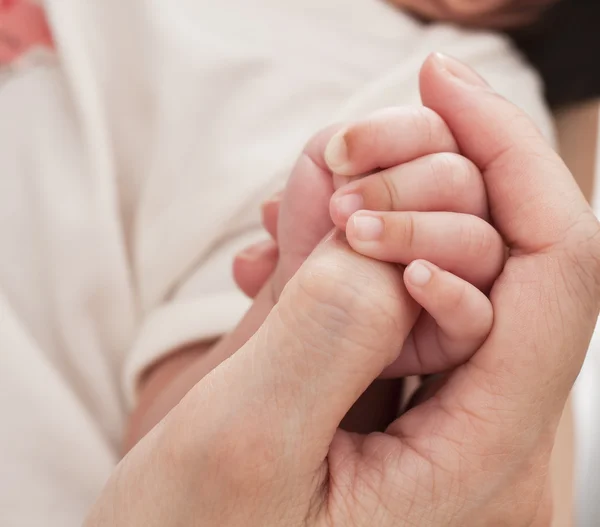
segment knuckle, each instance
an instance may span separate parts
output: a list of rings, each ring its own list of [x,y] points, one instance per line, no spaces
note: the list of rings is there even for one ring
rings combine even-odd
[[[461,155],[450,153],[439,153],[431,156],[431,170],[437,187],[446,189],[446,192],[452,197],[461,197],[471,182],[472,176],[472,172],[470,164]]]
[[[445,194],[449,195],[453,198],[456,194],[456,185],[461,183],[453,175],[454,169],[453,171],[452,163],[448,155],[444,153],[434,154],[428,157],[429,165],[429,170],[433,184],[438,191],[443,190]]]
[[[455,143],[452,135],[445,121],[434,111],[426,107],[417,107],[411,112],[412,123],[415,128],[417,133],[422,136],[427,138],[430,144],[436,141],[436,149],[438,148],[451,151],[455,150]]]
[[[486,257],[495,252],[498,239],[494,230],[490,225],[483,221],[472,217],[472,221],[466,221],[462,223],[460,227],[459,240],[466,252],[475,257]]]
[[[401,200],[396,183],[393,171],[382,171],[379,176],[385,197],[384,199],[388,199],[389,207],[394,210],[399,210],[401,206]]]
[[[463,195],[465,191],[474,186],[482,187],[482,181],[478,170],[472,162],[462,156],[455,154],[445,154],[448,165],[448,176],[450,187],[456,196]]]
[[[430,156],[430,169],[434,184],[448,199],[457,212],[468,211],[484,218],[487,214],[487,204],[484,198],[485,192],[482,178],[476,166],[470,161],[459,154],[451,153],[439,153]]]
[[[333,352],[343,349],[348,350],[348,345],[380,354],[388,359],[395,357],[398,348],[391,343],[397,342],[405,322],[406,313],[402,313],[403,306],[398,297],[401,287],[400,276],[390,267],[365,260],[362,265],[347,265],[343,258],[339,258],[334,266],[327,262],[320,262],[314,259],[309,269],[301,268],[295,279],[297,297],[288,299],[288,304],[293,312],[288,315],[294,317],[302,317],[304,339],[309,345],[313,344],[320,349],[329,349]],[[294,321],[291,325],[298,326],[298,321]]]
[[[411,121],[411,124],[417,135],[425,137],[430,141],[435,137],[436,128],[440,129],[438,121],[442,119],[431,110],[427,108],[414,108],[409,111],[408,115]]]
[[[417,226],[416,216],[412,213],[407,213],[403,216],[403,220],[399,224],[399,229],[398,238],[400,243],[411,249],[415,247],[416,234]]]

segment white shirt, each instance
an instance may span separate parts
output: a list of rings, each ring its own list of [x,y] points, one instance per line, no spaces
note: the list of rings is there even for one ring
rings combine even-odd
[[[294,159],[309,136],[334,120],[358,117],[383,106],[418,103],[417,74],[424,59],[431,51],[443,51],[474,65],[497,89],[526,109],[550,137],[551,127],[536,78],[502,38],[483,33],[470,33],[443,26],[422,26],[379,0],[101,0],[48,0],[46,7],[58,52],[3,76],[0,88],[0,248],[0,524],[7,526],[77,526],[101,489],[117,460],[125,418],[135,400],[136,378],[150,363],[183,345],[217,336],[233,327],[249,305],[231,281],[232,254],[259,236],[258,204],[282,184]]]

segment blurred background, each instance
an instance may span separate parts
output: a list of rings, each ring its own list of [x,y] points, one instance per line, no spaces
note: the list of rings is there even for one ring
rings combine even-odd
[[[583,527],[594,527],[600,525],[600,330],[597,328],[585,363],[576,385],[574,393],[574,411],[576,434],[576,479],[577,525]],[[596,122],[596,151],[594,163],[595,182],[600,181],[600,128]],[[600,215],[600,191],[597,183],[593,192],[593,201],[596,214]],[[600,109],[600,102],[590,110],[591,116],[597,120]]]
[[[92,126],[97,124],[96,116],[90,108],[82,108],[89,101],[88,87],[94,98],[96,87],[102,96],[106,97],[108,112],[107,122],[113,126],[108,143],[112,142],[132,156],[129,160],[126,155],[115,156],[116,161],[126,160],[124,173],[130,175],[138,168],[144,178],[149,169],[160,173],[161,160],[163,171],[169,178],[171,173],[185,174],[195,158],[198,166],[205,167],[208,154],[217,154],[221,147],[226,151],[224,139],[233,141],[229,151],[235,151],[236,155],[226,154],[224,163],[214,165],[223,169],[223,173],[242,173],[255,160],[265,163],[266,170],[258,163],[256,172],[268,173],[268,169],[276,165],[272,145],[278,145],[281,138],[286,135],[281,133],[283,127],[288,135],[296,133],[290,145],[283,145],[296,155],[296,142],[301,143],[308,135],[313,133],[317,127],[312,122],[311,109],[316,115],[332,109],[326,105],[329,96],[333,100],[343,92],[348,79],[354,79],[358,87],[372,81],[370,68],[374,62],[365,50],[368,38],[374,49],[381,45],[387,52],[381,55],[395,63],[398,45],[394,39],[397,26],[382,23],[393,19],[392,11],[383,11],[390,7],[389,4],[411,11],[411,22],[404,25],[411,31],[416,29],[412,26],[413,18],[426,25],[438,21],[455,24],[461,31],[465,28],[478,30],[491,28],[503,34],[502,38],[509,36],[546,83],[546,97],[555,118],[561,153],[586,196],[592,203],[597,214],[600,216],[600,0],[390,0],[385,2],[375,2],[375,0],[298,0],[285,8],[296,9],[294,23],[290,28],[295,30],[278,38],[288,44],[297,36],[300,43],[294,50],[294,60],[277,56],[277,46],[271,45],[271,29],[274,35],[277,24],[262,31],[260,37],[265,37],[265,45],[256,47],[260,53],[255,61],[251,53],[258,53],[253,49],[250,40],[256,37],[253,31],[260,32],[245,20],[230,20],[221,13],[215,20],[225,20],[222,28],[216,28],[213,36],[218,43],[221,36],[229,30],[236,45],[230,47],[197,40],[214,28],[207,22],[206,11],[216,12],[218,2],[186,1],[173,2],[171,12],[166,3],[132,0],[99,2],[89,2],[89,0],[71,1],[47,0],[45,3],[37,0],[0,0],[0,85],[24,65],[23,71],[38,63],[44,66],[37,69],[52,73],[54,68],[64,69],[69,80],[63,87],[59,79],[49,76],[49,88],[64,88],[69,96],[79,88],[86,95],[77,102],[82,104],[81,108],[74,104],[70,106],[61,97],[56,99],[60,102],[52,104],[51,90],[40,92],[41,107],[46,108],[48,115],[54,116],[54,111],[62,103],[67,114],[70,110],[76,117],[62,125],[66,129],[80,118],[83,121],[91,115]],[[600,527],[600,329],[597,330],[573,394],[574,421],[575,421],[575,483],[576,514],[576,525],[582,527]],[[336,36],[338,47],[347,55],[354,54],[358,62],[347,70],[343,69],[340,79],[333,76],[328,84],[322,80],[334,70],[331,64],[340,64],[349,58],[342,54],[342,60],[336,57],[331,64],[326,61],[321,69],[311,69],[316,61],[314,56],[310,56],[302,63],[300,52],[306,48],[303,38],[308,35],[309,39],[313,37],[308,33],[325,21],[320,11],[323,6],[338,3],[344,6],[362,6],[364,13],[371,14],[371,4],[378,4],[378,9],[382,12],[373,14],[373,20],[381,15],[382,34],[386,37],[379,37],[372,27],[379,28],[378,24],[358,24],[356,29],[351,10],[329,8],[330,16],[336,22],[341,18],[345,20],[339,26],[333,25],[333,31],[327,28],[321,32],[325,43],[331,34],[347,28],[346,45]],[[268,111],[261,110],[255,114],[255,107],[232,97],[233,104],[224,99],[221,101],[222,94],[225,97],[231,85],[242,91],[246,77],[257,71],[258,78],[266,71],[274,71],[283,64],[281,77],[273,77],[277,88],[280,81],[283,91],[299,89],[293,97],[284,92],[280,109],[271,91],[275,91],[270,83],[264,89],[251,78],[247,85],[260,95],[265,95],[264,106],[271,109]],[[110,433],[103,431],[104,435],[98,433],[103,441],[112,434],[119,439],[126,413],[121,399],[122,394],[112,392],[115,387],[108,382],[104,387],[111,397],[114,395],[115,426],[106,426]],[[81,507],[84,509],[90,497],[97,493],[96,485],[103,482],[105,475],[102,471],[111,471],[118,439],[108,445],[102,444],[108,453],[104,464],[87,490],[89,494],[81,498]],[[75,350],[69,360],[55,362],[57,372],[65,363],[69,369],[74,364],[81,369],[77,373],[85,372],[88,365],[78,363],[80,350],[85,348],[80,342],[80,328],[83,324],[76,324],[72,343]],[[251,13],[256,5],[263,4],[263,15],[272,9],[284,10],[281,6],[287,3],[250,0],[230,3],[236,5],[239,11]],[[207,108],[203,108],[199,89],[208,87],[220,79],[227,85],[227,90],[215,88],[215,100],[223,105],[215,110],[211,107],[210,97],[204,97]],[[102,412],[95,413],[94,401],[100,397],[86,382],[81,382],[81,393],[86,393],[86,388],[89,388],[89,401],[82,397],[82,406],[95,417]],[[182,129],[181,123],[188,124],[187,113],[205,117],[214,113],[215,123],[208,132],[200,127],[203,118],[194,119],[191,127]],[[468,42],[453,49],[458,52],[464,51],[466,58],[472,56],[474,62],[477,62],[479,49],[466,49],[472,47],[470,37],[464,41]],[[23,135],[23,144],[28,144],[26,140],[37,137],[35,127],[44,128],[38,124],[41,122],[41,113],[32,118],[33,125]],[[228,117],[247,117],[248,120],[240,125],[239,138],[229,130]],[[33,153],[28,151],[16,160],[31,169],[28,162],[42,153],[48,154],[42,147]],[[166,150],[165,158],[156,157],[161,148],[152,148],[158,144],[161,147],[165,138],[178,137]],[[207,144],[214,141],[219,148],[208,148],[203,157],[199,154],[199,138]],[[135,202],[128,193],[136,189],[139,182],[130,182],[124,186],[123,193],[131,203]],[[98,38],[78,39],[106,26],[109,38],[102,34]],[[540,6],[552,5],[546,16],[542,17],[539,23],[529,23],[539,15]],[[267,125],[269,117],[278,116],[282,107],[288,112],[279,121],[271,123],[272,130]],[[236,72],[234,67],[237,59],[242,64],[246,54],[254,60]],[[20,79],[34,95],[39,88],[37,81],[26,84],[25,75]],[[130,37],[135,33],[131,28],[137,29],[137,35],[148,39],[136,49],[136,40]],[[310,95],[313,84],[317,95],[305,110],[306,94]],[[212,64],[212,51],[226,49],[227,52]],[[92,82],[94,68],[102,71],[106,78],[100,76],[96,86]],[[14,464],[20,468],[29,462],[30,452],[20,452],[27,461],[20,464],[15,456]],[[247,31],[247,42],[235,42],[237,33]],[[68,337],[56,338],[62,351],[67,348]],[[157,119],[156,123],[149,121],[153,111],[157,114],[164,111],[163,120]],[[230,261],[227,264],[217,264],[229,279]],[[127,76],[138,69],[144,73],[130,82]],[[40,436],[32,433],[32,451],[37,453],[38,445],[35,442]],[[189,290],[180,290],[197,300],[192,281]],[[122,321],[117,314],[111,313],[109,308],[106,319],[114,315],[116,328]],[[5,127],[8,130],[3,138],[12,141],[17,134]],[[78,139],[85,136],[76,126],[71,135]],[[208,253],[201,257],[190,256],[193,265],[206,258]],[[254,135],[246,145],[244,131],[251,130]],[[51,10],[55,15],[49,24],[44,10]],[[76,458],[69,449],[74,448],[71,444],[66,444],[68,455],[65,458]],[[75,477],[71,485],[78,490],[83,487]],[[159,79],[156,90],[145,81]],[[81,305],[86,305],[84,302],[73,302],[77,316]],[[187,280],[189,276],[176,276],[172,283]],[[146,357],[146,366],[158,357],[158,354]],[[181,207],[182,210],[198,210],[197,203],[192,202],[188,209]],[[316,20],[311,21],[304,11],[311,10],[313,17],[317,13]],[[107,13],[113,8],[116,16],[114,21],[109,19]],[[10,179],[2,174],[2,167],[0,166],[0,184]],[[148,216],[153,221],[155,215],[154,202]],[[120,351],[126,347],[119,341],[113,348]],[[73,493],[65,486],[66,503]],[[188,6],[188,12],[177,12],[176,7]],[[217,170],[204,170],[212,176],[221,175]],[[0,124],[7,121],[7,113],[0,114]],[[416,88],[417,70],[410,72]],[[22,440],[18,434],[19,428],[14,426],[20,449]],[[306,82],[309,88],[304,92],[297,87]],[[177,83],[178,75],[185,75],[186,82]],[[60,510],[60,501],[57,499],[52,502],[53,506]],[[285,108],[288,99],[293,101],[294,108]],[[89,434],[94,447],[96,430]],[[429,39],[426,29],[418,38]],[[149,126],[158,123],[156,135],[148,134],[156,131]],[[307,31],[299,30],[300,22],[306,24]],[[23,511],[30,507],[30,503],[24,499]],[[78,257],[84,250],[71,248]],[[173,341],[171,352],[182,343]],[[307,76],[298,74],[302,67],[307,70]],[[10,194],[0,187],[0,197]],[[95,168],[99,157],[90,157]],[[136,271],[127,268],[124,274],[130,273],[133,277]],[[155,233],[155,226],[152,223],[147,232]],[[509,79],[508,83],[518,85],[518,79]],[[180,267],[187,271],[189,262],[184,262]],[[440,31],[440,35],[454,35],[453,32]],[[32,95],[21,88],[19,95]],[[182,192],[186,199],[195,192]],[[364,26],[373,35],[363,35]],[[76,193],[66,193],[68,202]],[[79,437],[77,447],[81,447],[85,442]],[[182,246],[189,247],[189,240],[183,240]],[[5,111],[11,111],[12,104],[6,104]],[[32,303],[37,308],[39,303],[37,296]],[[49,309],[49,319],[57,310]],[[181,85],[194,85],[187,91]],[[36,322],[44,316],[31,316]],[[115,83],[108,89],[108,78]],[[5,146],[6,154],[15,149]],[[226,68],[232,66],[234,74],[230,74]],[[363,63],[359,60],[364,52],[366,58]],[[212,180],[208,188],[213,190],[215,184]],[[223,108],[231,110],[231,114],[223,113]],[[86,212],[91,208],[87,205],[81,208]],[[37,497],[42,500],[46,489]],[[233,186],[241,185],[242,181],[235,181]],[[150,260],[156,259],[156,254],[150,254]],[[359,40],[356,35],[362,35],[366,40]],[[115,359],[120,368],[121,357]],[[2,507],[0,507],[0,523],[2,523]],[[288,64],[294,62],[294,68],[288,68]],[[58,53],[55,53],[55,43],[58,44]],[[249,189],[247,193],[252,194],[256,189]],[[210,275],[210,286],[213,287],[213,279]],[[423,57],[419,57],[417,65],[420,65]],[[187,82],[189,74],[194,82]],[[95,370],[90,378],[97,378]],[[54,458],[54,447],[49,446]],[[58,473],[66,472],[59,466]],[[179,298],[179,307],[185,303]],[[220,239],[215,235],[214,240],[220,243]],[[72,471],[77,475],[79,466]],[[12,117],[16,123],[20,116]],[[287,160],[283,152],[280,158]],[[44,472],[44,478],[52,479]],[[71,22],[77,21],[81,28]],[[128,79],[122,83],[115,80]],[[230,164],[235,160],[239,166]],[[76,164],[75,174],[80,170]],[[101,281],[100,290],[106,281]],[[64,447],[65,442],[56,443]],[[151,20],[154,24],[144,25]],[[234,52],[242,51],[237,57]],[[191,30],[188,24],[194,22]],[[90,457],[87,453],[81,459]],[[320,52],[315,55],[322,59]],[[47,137],[55,135],[51,131]],[[151,291],[156,284],[151,283]],[[3,502],[0,494],[0,506]],[[90,81],[91,89],[86,83]],[[136,133],[140,136],[134,140]],[[207,57],[202,56],[203,50]],[[179,90],[172,93],[169,90]],[[320,122],[321,116],[315,122]],[[87,42],[88,48],[83,46]],[[77,317],[70,318],[77,321]]]

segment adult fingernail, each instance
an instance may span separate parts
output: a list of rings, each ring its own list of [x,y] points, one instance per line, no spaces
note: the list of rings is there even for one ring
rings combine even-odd
[[[384,229],[383,221],[378,217],[367,215],[355,214],[352,217],[352,221],[354,229],[354,234],[357,239],[363,241],[374,241],[378,239],[382,236]]]
[[[449,56],[439,53],[435,53],[433,57],[444,71],[466,84],[480,87],[489,88],[489,84],[477,72],[467,65]]]
[[[237,259],[242,259],[248,261],[254,261],[259,260],[273,252],[277,249],[276,243],[271,240],[265,240],[252,245],[245,249],[237,255]]]
[[[324,154],[326,163],[333,172],[339,172],[344,173],[347,169],[349,164],[348,149],[345,137],[345,129],[333,136],[330,140],[327,146]]]
[[[405,273],[409,282],[414,285],[418,287],[422,287],[428,284],[432,277],[432,272],[427,266],[420,262],[413,262],[406,268]]]
[[[364,202],[363,197],[359,194],[348,194],[333,198],[333,206],[336,210],[339,215],[347,219],[351,216],[356,212],[364,208]]]

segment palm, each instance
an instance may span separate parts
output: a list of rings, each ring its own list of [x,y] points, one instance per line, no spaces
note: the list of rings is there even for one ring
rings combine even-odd
[[[443,388],[435,397],[398,418],[385,433],[359,435],[339,430],[331,444],[327,460],[327,514],[336,513],[331,525],[418,525],[477,526],[486,522],[476,514],[479,508],[489,511],[495,507],[493,516],[495,524],[509,524],[514,515],[532,516],[528,525],[548,525],[552,509],[550,481],[546,464],[539,463],[502,469],[510,482],[502,493],[498,493],[496,481],[491,479],[485,464],[493,464],[509,454],[499,444],[494,456],[478,458],[477,462],[465,463],[466,455],[472,453],[467,433],[477,438],[476,431],[489,425],[484,420],[485,411],[480,415],[468,412],[454,402],[452,380],[449,387]],[[466,504],[461,501],[459,494],[469,487],[470,502]],[[428,516],[424,518],[420,503],[436,504],[428,509]],[[385,495],[378,491],[383,488],[402,490]],[[530,503],[540,503],[536,512],[531,512]],[[539,485],[531,487],[531,478],[539,480]],[[457,371],[458,378],[466,373],[461,367]],[[547,453],[541,448],[538,457],[543,458]],[[413,511],[419,511],[418,515],[413,516]]]

